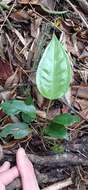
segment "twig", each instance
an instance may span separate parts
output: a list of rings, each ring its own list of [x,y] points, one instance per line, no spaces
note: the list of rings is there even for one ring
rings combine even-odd
[[[55,25],[52,21],[49,20],[45,17],[39,13],[35,10],[30,2],[29,3],[29,4],[33,12],[37,15],[43,19],[47,22],[50,23],[51,26],[60,31],[61,31],[60,28],[59,28],[56,26]]]
[[[82,9],[87,15],[88,13],[88,4],[87,0],[77,0],[77,1]]]
[[[46,12],[50,14],[59,15],[65,14],[69,11],[56,11],[50,10],[44,6],[45,5],[40,4],[40,7]]]
[[[68,186],[72,185],[72,181],[71,178],[68,178],[68,179],[61,182],[58,182],[50,186],[43,189],[41,190],[59,190]],[[13,190],[17,188],[19,188],[17,189],[21,188],[21,183],[20,178],[15,179],[12,183],[11,183],[7,186],[6,190]],[[44,183],[43,179],[42,180]],[[48,181],[47,180],[47,182],[48,182]]]
[[[79,165],[88,166],[88,160],[87,158],[83,156],[83,154],[80,155],[76,153],[65,153],[61,154],[58,154],[46,156],[41,156],[34,154],[27,154],[27,155],[29,159],[35,166],[36,167],[38,168],[39,166],[39,168],[50,167],[52,168],[53,166],[56,167],[58,166],[59,168],[59,166],[62,167],[70,165]],[[10,160],[11,162],[13,159],[13,157],[11,157]],[[5,153],[4,157],[6,155]]]
[[[81,165],[81,164],[85,166],[88,166],[88,159],[84,157],[81,155],[82,156],[77,155],[77,153],[66,153],[62,154],[59,154],[47,156],[40,156],[33,154],[27,154],[28,158],[31,160],[35,167],[36,168],[38,169],[38,166],[40,171],[42,168],[42,172],[44,167],[49,167],[54,170],[53,166],[54,167],[56,168],[60,166],[61,167],[65,166],[68,167],[68,165]],[[44,172],[40,173],[37,169],[36,174],[36,176],[39,184],[45,183],[43,184],[45,184],[49,182],[55,183],[53,182],[58,180],[54,179],[54,177],[47,173],[42,173]],[[10,189],[13,190],[18,186],[18,187],[22,187],[21,186],[20,178],[19,180],[18,178],[10,184],[7,189],[10,190]],[[61,188],[67,187],[66,186],[66,181],[57,183],[58,187],[59,190]],[[43,189],[44,190],[57,190],[56,188],[57,186],[54,183],[54,186],[51,186],[55,188],[53,189],[48,189],[50,187],[47,187],[47,189]],[[70,185],[72,184],[71,178],[70,180],[67,180],[67,184]],[[13,159],[13,157],[9,157],[9,154],[8,157],[9,158],[11,159],[8,161],[12,161]],[[6,155],[5,151],[4,153],[4,157]],[[63,186],[61,186],[59,185],[61,184],[63,184]],[[18,180],[17,184],[16,181],[16,180]],[[59,186],[61,187],[59,188],[59,187]]]
[[[68,178],[68,179],[61,182],[58,182],[43,189],[44,190],[60,190],[61,189],[69,186],[72,185],[72,181],[71,178]]]
[[[2,160],[4,156],[3,153],[3,149],[1,145],[0,146],[0,160]]]
[[[38,166],[50,166],[54,165],[59,166],[66,166],[70,164],[71,165],[79,165],[81,164],[85,166],[86,165],[88,165],[88,159],[87,159],[82,156],[78,156],[77,154],[73,153],[65,153],[63,154],[59,154],[47,156],[39,156],[37,155],[29,154],[28,157],[32,162],[33,163]]]
[[[15,5],[15,2],[14,2],[8,14],[5,18],[5,19],[2,24],[0,28],[0,33],[5,23],[8,19],[8,18],[10,15]]]
[[[61,99],[63,103],[67,106],[69,106],[67,107],[75,113],[79,115],[84,121],[88,122],[88,119],[84,117],[81,113],[74,108],[75,107],[70,106],[66,100],[67,99]]]
[[[65,0],[73,9],[80,17],[83,22],[88,29],[88,25],[86,20],[84,16],[82,16],[82,15],[78,10],[70,1],[71,0]]]
[[[6,16],[5,12],[2,7],[3,6],[0,6],[0,10],[4,18],[4,21],[6,18],[6,21],[10,28],[12,29],[12,26],[9,20]],[[3,28],[0,28],[0,33],[1,31],[1,29]],[[2,25],[0,26],[2,27]]]

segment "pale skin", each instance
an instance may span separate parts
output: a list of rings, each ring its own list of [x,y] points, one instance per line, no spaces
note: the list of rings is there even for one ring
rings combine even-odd
[[[10,164],[9,162],[5,162],[0,168],[0,190],[5,190],[6,185],[7,185],[13,181],[13,180],[19,176],[21,177],[22,185],[22,189],[25,190],[39,190],[38,184],[36,178],[33,167],[32,163],[31,163],[27,157],[27,156],[23,148],[19,148],[16,155],[16,166],[15,166],[11,168],[10,169]]]

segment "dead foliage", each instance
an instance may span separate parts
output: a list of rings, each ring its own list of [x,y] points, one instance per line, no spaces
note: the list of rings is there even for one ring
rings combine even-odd
[[[60,113],[67,113],[69,112],[76,113],[81,117],[81,122],[72,126],[72,128],[68,129],[70,134],[70,142],[75,144],[75,140],[87,135],[88,131],[88,63],[88,16],[88,4],[87,0],[78,0],[74,1],[66,0],[63,1],[59,0],[19,0],[15,1],[9,0],[2,0],[0,3],[0,102],[7,100],[16,98],[20,100],[25,100],[30,94],[37,109],[37,118],[36,122],[32,124],[33,131],[32,135],[20,141],[9,138],[5,140],[5,142],[0,141],[0,143],[4,149],[6,155],[6,159],[11,156],[11,151],[15,153],[18,146],[20,144],[26,149],[28,153],[44,155],[50,154],[52,144],[56,143],[60,145],[63,144],[65,145],[65,141],[43,138],[42,134],[40,133],[41,129],[45,123],[45,119],[51,119]],[[65,98],[66,99],[53,101],[52,102],[47,116],[46,111],[49,102],[44,98],[40,95],[36,87],[35,77],[36,73],[37,66],[46,46],[51,38],[53,32],[55,32],[60,39],[65,45],[67,51],[69,55],[71,61],[73,72],[73,79],[71,83],[71,88],[67,94]],[[88,165],[86,169],[78,164],[73,169],[69,167],[69,169],[66,168],[66,165],[60,169],[53,168],[53,169],[48,168],[45,172],[48,180],[47,179],[44,185],[43,180],[40,184],[42,188],[52,182],[56,182],[58,178],[59,180],[65,179],[71,176],[77,178],[71,188],[69,186],[66,190],[84,189],[86,190],[88,187],[86,172],[88,172]],[[9,123],[11,121],[16,121],[18,118],[11,118],[7,116],[0,109],[0,128],[3,128],[5,124]],[[59,15],[54,13],[60,11],[68,11],[64,14]],[[53,170],[55,170],[57,174],[56,178],[52,177]],[[83,155],[85,157],[86,153],[79,150],[79,154]],[[72,151],[69,144],[68,151]],[[45,180],[45,175],[43,172],[43,176]],[[41,171],[36,171],[39,172],[40,177]],[[49,174],[51,180],[49,182]],[[67,150],[65,148],[65,153]],[[85,159],[83,160],[85,163]]]

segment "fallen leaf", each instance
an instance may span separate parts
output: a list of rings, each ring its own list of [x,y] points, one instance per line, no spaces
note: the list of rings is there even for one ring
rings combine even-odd
[[[18,0],[18,3],[23,4],[29,4],[29,0]]]
[[[38,4],[42,1],[40,0],[18,0],[19,3],[24,4],[30,4],[28,3],[34,4]]]
[[[19,11],[12,12],[10,16],[10,18],[14,20],[19,22],[23,22],[25,21],[28,22],[26,21],[30,19],[29,13],[28,15],[27,11],[23,10],[17,10]]]
[[[76,96],[80,98],[88,99],[88,86],[86,85],[82,86],[72,86],[72,95]]]
[[[18,0],[19,3],[24,4],[28,4],[37,5],[41,5],[41,4],[48,8],[48,9],[53,10],[54,10],[55,4],[56,4],[55,1],[51,0]]]
[[[46,7],[51,10],[54,10],[56,2],[53,0],[41,0],[41,4],[42,4]]]
[[[38,34],[40,25],[42,21],[42,17],[41,19],[38,15],[36,19],[34,19],[36,18],[32,19],[31,26],[31,37],[32,35],[35,39]]]
[[[4,84],[4,83],[8,78],[9,77],[13,74],[13,71],[10,64],[5,60],[4,61],[1,57],[0,59],[0,85]]]
[[[75,102],[74,103],[74,107],[79,111],[80,115],[82,115],[83,118],[88,119],[88,100],[84,99],[76,98]]]
[[[79,59],[86,62],[87,64],[88,62],[88,46],[84,48],[80,56],[79,55]]]
[[[37,110],[36,115],[37,113],[37,116],[41,118],[46,119],[46,112],[44,111]]]
[[[5,87],[7,89],[11,88],[16,87],[17,83],[18,85],[19,80],[18,71],[18,67],[15,72],[6,80],[4,88]]]
[[[0,100],[2,101],[3,100],[7,100],[11,98],[15,98],[15,89],[13,90],[4,90],[4,91],[0,93]]]

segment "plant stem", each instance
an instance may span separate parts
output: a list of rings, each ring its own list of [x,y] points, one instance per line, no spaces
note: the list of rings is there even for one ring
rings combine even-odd
[[[47,122],[49,110],[51,105],[52,100],[49,100],[49,102],[46,113],[46,120]]]
[[[56,11],[50,10],[44,6],[45,5],[40,4],[40,7],[46,12],[50,14],[59,15],[65,14],[69,11]]]

